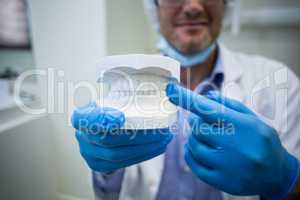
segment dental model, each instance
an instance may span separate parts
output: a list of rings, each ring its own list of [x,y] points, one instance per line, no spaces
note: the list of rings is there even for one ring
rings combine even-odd
[[[166,94],[165,89],[168,82],[174,82],[178,83],[180,79],[180,64],[176,61],[168,57],[156,55],[144,55],[138,54],[136,55],[125,55],[105,57],[102,61],[98,63],[98,82],[100,86],[101,92],[99,104],[104,107],[111,107],[122,111],[125,115],[125,123],[123,129],[158,129],[171,127],[177,119],[177,107],[170,103]]]

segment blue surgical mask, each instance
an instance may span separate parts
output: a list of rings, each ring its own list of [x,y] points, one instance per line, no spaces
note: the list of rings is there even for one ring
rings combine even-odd
[[[204,50],[200,52],[190,55],[185,55],[181,53],[171,45],[169,43],[165,38],[161,37],[159,43],[158,42],[158,47],[161,52],[161,53],[174,59],[180,62],[181,63],[181,67],[185,68],[189,68],[196,65],[204,63],[215,49],[217,45],[214,43]]]

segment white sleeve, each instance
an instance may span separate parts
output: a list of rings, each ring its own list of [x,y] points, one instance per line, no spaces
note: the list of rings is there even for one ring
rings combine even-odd
[[[281,141],[287,150],[296,157],[300,160],[300,94],[299,79],[291,70],[287,70],[287,95],[286,103],[284,103],[282,110],[279,111],[282,117],[278,129]]]

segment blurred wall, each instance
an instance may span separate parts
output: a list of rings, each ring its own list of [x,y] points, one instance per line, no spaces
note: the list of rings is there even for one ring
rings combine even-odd
[[[283,28],[279,29],[271,28],[248,28],[242,29],[241,33],[237,36],[233,36],[230,32],[226,32],[222,35],[221,40],[227,48],[234,50],[251,54],[261,55],[269,58],[277,60],[284,63],[290,67],[293,71],[300,75],[300,61],[299,57],[300,45],[300,28]]]
[[[54,164],[54,157],[52,149],[53,147],[53,139],[50,132],[48,120],[46,117],[38,119],[0,133],[0,156],[1,160],[0,165],[0,199],[7,200],[15,200],[19,199],[28,200],[51,200],[56,199],[56,180],[56,169]]]
[[[115,54],[134,53],[149,52],[154,51],[153,45],[155,41],[155,36],[146,16],[143,7],[143,0],[108,0],[107,3],[107,52],[111,55]]]
[[[31,11],[33,45],[35,54],[37,68],[41,70],[47,70],[48,66],[55,70],[54,91],[53,95],[47,96],[47,91],[49,87],[45,81],[41,81],[41,89],[45,104],[53,103],[54,107],[49,110],[49,121],[51,134],[54,139],[54,147],[56,163],[52,163],[56,170],[58,194],[58,199],[93,199],[93,194],[91,184],[90,171],[80,155],[77,143],[74,134],[74,130],[69,123],[71,114],[74,108],[67,108],[68,104],[74,99],[68,99],[68,84],[75,84],[81,81],[86,81],[95,82],[96,78],[96,61],[106,54],[105,41],[105,0],[53,0],[49,1],[29,0],[29,7]],[[88,94],[78,92],[76,95],[76,101],[77,105],[82,104],[88,101],[90,97]],[[58,94],[58,83],[64,84],[65,94]],[[63,113],[57,113],[62,108]]]
[[[13,69],[19,71],[17,72],[22,72],[26,70],[33,69],[34,67],[34,59],[31,50],[21,50],[15,49],[11,50],[7,49],[0,49],[0,72],[4,71],[7,67],[11,67]]]

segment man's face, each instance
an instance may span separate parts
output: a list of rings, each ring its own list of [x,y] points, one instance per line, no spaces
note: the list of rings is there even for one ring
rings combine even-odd
[[[212,44],[218,37],[221,31],[225,8],[225,4],[223,0],[189,0],[182,4],[182,6],[159,6],[158,9],[160,25],[160,31],[163,36],[177,49],[181,52],[185,54],[191,54],[202,50],[206,48]]]

